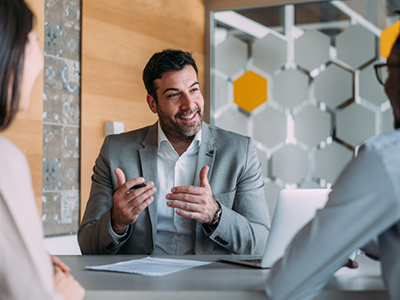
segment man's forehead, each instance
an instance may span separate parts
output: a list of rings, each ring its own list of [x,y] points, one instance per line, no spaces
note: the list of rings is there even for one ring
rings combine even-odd
[[[191,66],[187,66],[181,70],[175,71],[171,71],[163,73],[161,78],[156,79],[154,82],[155,86],[157,89],[161,86],[168,85],[173,85],[180,82],[185,82],[188,86],[192,86],[196,84],[200,84],[198,82],[197,75],[194,69]],[[191,67],[191,70],[187,68]]]

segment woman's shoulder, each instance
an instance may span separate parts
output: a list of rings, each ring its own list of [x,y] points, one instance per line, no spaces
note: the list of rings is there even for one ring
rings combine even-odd
[[[9,162],[17,160],[17,161],[26,160],[25,156],[21,150],[10,141],[4,137],[0,136],[0,161],[7,162]]]

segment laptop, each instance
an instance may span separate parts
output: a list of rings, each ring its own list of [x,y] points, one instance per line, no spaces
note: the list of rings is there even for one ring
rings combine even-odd
[[[283,256],[287,246],[299,230],[311,220],[315,215],[317,210],[323,208],[328,200],[328,196],[331,191],[330,189],[282,189],[279,195],[269,236],[262,259],[233,259],[219,258],[219,261],[237,263],[262,268],[271,268],[275,262]]]

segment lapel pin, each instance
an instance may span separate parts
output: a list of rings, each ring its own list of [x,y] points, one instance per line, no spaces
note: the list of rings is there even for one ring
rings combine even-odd
[[[214,150],[211,150],[207,153],[206,154],[207,156],[212,157],[214,153]]]

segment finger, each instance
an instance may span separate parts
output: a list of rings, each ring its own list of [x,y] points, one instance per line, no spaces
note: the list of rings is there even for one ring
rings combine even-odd
[[[359,267],[359,264],[357,262],[350,259],[349,258],[347,262],[344,266],[350,269],[355,269]]]
[[[144,183],[144,178],[140,177],[131,180],[126,183],[126,185],[128,188],[128,189],[127,193],[132,195],[129,195],[135,197],[144,193],[150,189],[154,186],[154,182],[150,181],[146,183]]]
[[[199,187],[193,186],[176,186],[178,187],[173,187],[171,190],[172,194],[168,194],[166,195],[171,195],[173,194],[175,196],[179,194],[185,194],[198,195],[202,195],[204,191],[204,189]]]
[[[131,209],[137,206],[153,195],[156,191],[156,189],[152,184],[149,186],[134,190],[128,194],[129,200],[126,204],[131,207]]]
[[[194,203],[198,203],[200,202],[198,198],[199,198],[196,194],[183,192],[181,193],[171,193],[166,195],[166,199],[173,201],[180,201]],[[197,195],[201,195],[200,193]]]
[[[151,196],[144,201],[138,205],[133,208],[132,211],[133,216],[137,216],[146,208],[153,202],[154,198],[154,197]]]
[[[65,274],[59,266],[55,265],[54,266],[54,275],[55,277],[59,277],[60,275]]]
[[[194,204],[190,204],[186,202],[171,201],[167,201],[167,206],[172,208],[181,209],[187,211],[194,211],[199,209],[196,209],[196,205]]]
[[[204,223],[204,215],[196,212],[188,212],[184,210],[177,209],[175,212],[180,216],[186,218],[195,220],[201,223]]]
[[[209,186],[208,178],[207,177],[209,169],[209,167],[208,166],[204,166],[201,170],[199,175],[200,179],[200,187],[205,187]]]
[[[115,170],[114,168],[114,172],[117,178],[117,189],[126,182],[125,176],[123,172],[120,168],[116,168]]]
[[[69,272],[70,270],[70,269],[61,259],[56,256],[51,255],[52,261],[53,261],[53,265],[58,267],[64,272]]]

